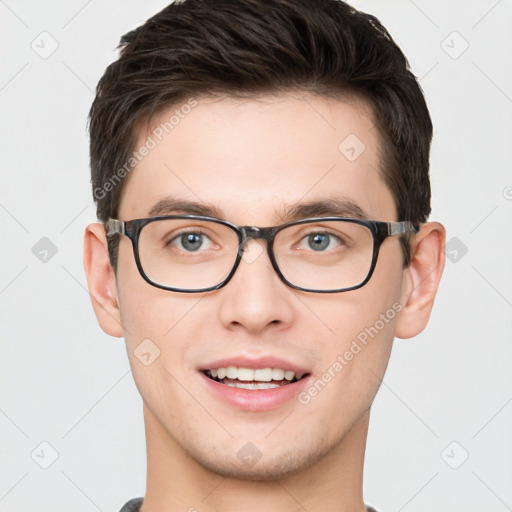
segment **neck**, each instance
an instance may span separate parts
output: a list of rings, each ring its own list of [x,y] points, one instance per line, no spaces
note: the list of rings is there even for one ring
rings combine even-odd
[[[312,465],[280,480],[266,481],[243,480],[222,476],[204,467],[191,457],[165,430],[148,408],[144,405],[144,414],[148,455],[146,493],[141,512],[165,510],[169,512],[179,511],[196,512],[252,512],[259,509],[268,512],[293,512],[300,508],[309,512],[331,511],[362,512],[366,511],[362,497],[362,481],[364,456],[369,419],[369,410],[357,421],[333,450]]]

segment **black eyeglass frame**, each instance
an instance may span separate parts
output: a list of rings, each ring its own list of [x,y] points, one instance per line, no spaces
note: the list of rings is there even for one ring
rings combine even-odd
[[[263,239],[267,241],[267,253],[274,269],[281,280],[287,285],[294,289],[314,293],[337,293],[354,290],[362,287],[369,281],[375,269],[380,248],[385,239],[391,236],[405,234],[411,232],[417,233],[420,228],[409,221],[393,222],[388,222],[341,217],[316,217],[302,219],[271,227],[238,226],[228,221],[212,217],[193,215],[166,215],[125,221],[109,218],[105,224],[107,237],[119,234],[126,236],[131,240],[136,265],[143,279],[151,285],[164,290],[186,293],[199,293],[217,290],[225,286],[233,276],[241,262],[244,245],[251,239]],[[230,228],[237,234],[239,242],[236,259],[231,270],[224,280],[215,286],[199,289],[187,289],[170,287],[152,281],[143,270],[140,260],[138,246],[140,233],[143,227],[152,222],[171,219],[186,219],[215,222]],[[282,230],[290,226],[325,221],[343,221],[358,224],[369,229],[373,239],[373,247],[372,260],[368,274],[362,282],[352,287],[330,290],[319,290],[300,287],[288,281],[282,273],[276,260],[273,248],[275,236]]]

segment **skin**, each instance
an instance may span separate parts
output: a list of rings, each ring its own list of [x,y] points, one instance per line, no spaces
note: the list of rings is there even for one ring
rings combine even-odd
[[[148,460],[147,489],[142,510],[199,510],[203,512],[286,511],[365,510],[362,495],[362,471],[370,408],[387,365],[394,337],[411,338],[426,327],[444,265],[445,229],[436,222],[424,224],[412,243],[412,263],[404,270],[398,237],[390,237],[383,243],[373,277],[363,288],[345,293],[317,294],[292,290],[277,277],[264,250],[252,263],[243,261],[231,281],[221,290],[198,294],[183,294],[157,289],[144,281],[136,268],[130,240],[121,236],[117,276],[109,263],[103,225],[90,224],[85,231],[84,262],[93,306],[102,329],[109,335],[125,338],[134,379],[143,398]],[[337,99],[289,94],[279,97],[268,96],[256,99],[198,98],[198,105],[131,172],[122,195],[119,218],[125,220],[147,217],[151,206],[168,195],[211,204],[222,210],[225,219],[239,225],[271,226],[284,222],[278,213],[288,205],[342,196],[352,199],[374,220],[397,221],[394,199],[380,176],[379,137],[369,108],[361,99]],[[206,362],[233,355],[278,356],[308,368],[316,380],[343,354],[363,329],[374,324],[396,302],[402,309],[307,405],[294,400],[268,412],[251,412],[230,406],[208,392],[196,369]],[[356,134],[367,148],[353,163],[338,150],[338,146],[349,134]],[[160,349],[160,356],[147,367],[134,356],[134,349],[147,337]],[[263,456],[252,466],[243,465],[236,454],[248,441],[254,444]],[[153,119],[151,129],[170,116],[167,112]],[[139,130],[139,146],[150,132]],[[252,250],[265,242],[249,241]]]

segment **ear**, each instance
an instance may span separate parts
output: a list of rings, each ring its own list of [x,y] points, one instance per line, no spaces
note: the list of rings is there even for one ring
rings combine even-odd
[[[123,329],[121,323],[121,319],[115,273],[110,263],[105,228],[103,224],[95,223],[86,227],[84,238],[84,264],[91,301],[99,324],[105,333],[115,337],[123,337]]]
[[[404,271],[404,276],[400,301],[403,307],[397,319],[395,335],[399,338],[410,338],[419,334],[427,325],[444,268],[445,262],[445,253],[444,249],[446,234],[445,229],[440,223],[430,222],[422,225],[420,230],[415,236],[411,244],[411,263]]]

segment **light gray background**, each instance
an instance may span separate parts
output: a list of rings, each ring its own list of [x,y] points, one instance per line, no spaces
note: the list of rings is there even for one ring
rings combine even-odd
[[[46,1],[0,0],[0,116],[1,172],[0,205],[1,233],[0,298],[2,307],[0,369],[0,511],[117,511],[128,498],[143,495],[145,487],[145,451],[141,401],[131,376],[123,341],[106,336],[98,327],[90,303],[82,263],[82,238],[85,225],[96,220],[89,183],[86,119],[95,86],[107,64],[113,60],[119,37],[161,9],[167,1]],[[365,499],[385,511],[512,511],[512,431],[511,264],[512,154],[511,1],[359,0],[353,5],[378,16],[405,52],[426,94],[436,130],[432,154],[433,219],[443,222],[447,229],[449,258],[429,327],[414,340],[396,342],[387,375],[374,405],[366,459]],[[42,262],[41,247],[32,248],[45,236],[58,248]]]

